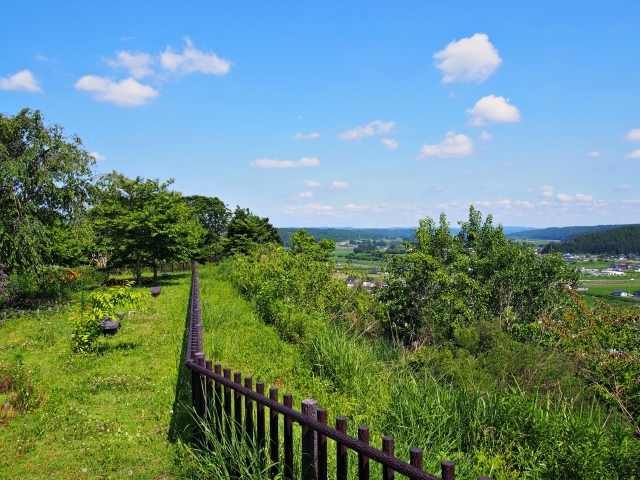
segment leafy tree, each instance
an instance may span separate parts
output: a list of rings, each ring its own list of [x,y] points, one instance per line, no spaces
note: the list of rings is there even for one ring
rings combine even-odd
[[[246,254],[256,248],[256,246],[271,243],[282,245],[282,241],[276,228],[269,223],[269,219],[265,217],[261,217],[252,214],[248,208],[244,209],[238,206],[234,212],[232,217],[227,226],[227,234],[223,241],[223,247],[226,254],[230,254],[239,253]]]
[[[161,184],[157,178],[153,180],[140,178],[130,179],[114,171],[99,181],[98,203],[89,211],[99,243],[104,251],[110,255],[113,265],[135,265],[138,285],[141,285],[141,266],[150,264],[154,269],[154,281],[157,281],[157,268],[160,261],[176,261],[190,259],[195,252],[204,233],[202,228],[194,218],[191,210],[187,205],[179,192],[168,190],[173,180]]]
[[[409,341],[419,338],[424,340],[449,339],[456,328],[463,328],[479,321],[498,321],[502,328],[517,335],[524,325],[536,324],[544,314],[553,317],[567,304],[568,298],[561,288],[562,284],[577,282],[577,272],[557,254],[539,258],[529,245],[508,241],[500,226],[494,226],[490,214],[483,223],[481,213],[471,206],[468,222],[460,222],[461,230],[452,237],[446,217],[443,213],[437,226],[432,218],[423,219],[415,233],[417,244],[407,244],[408,251],[405,257],[395,257],[388,260],[389,286],[382,294],[389,310],[390,320],[388,327],[392,332]]]
[[[322,239],[316,244],[314,237],[308,235],[306,229],[300,229],[292,235],[290,241],[292,254],[305,255],[317,261],[326,261],[333,250],[335,250],[335,241],[328,239]]]
[[[45,262],[51,242],[46,229],[62,222],[70,222],[83,212],[92,194],[91,168],[96,162],[84,149],[80,138],[76,135],[66,136],[62,127],[56,124],[46,126],[41,112],[24,109],[15,116],[0,115],[0,213],[0,262],[20,272],[38,270]]]
[[[205,234],[202,238],[200,249],[198,256],[202,260],[214,258],[218,257],[221,253],[221,247],[220,242],[222,237],[226,231],[227,225],[231,217],[231,212],[227,206],[217,197],[209,197],[197,195],[185,197],[186,204],[192,208],[196,219],[205,230]]]

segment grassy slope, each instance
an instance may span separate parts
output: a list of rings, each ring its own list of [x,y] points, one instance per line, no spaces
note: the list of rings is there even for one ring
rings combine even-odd
[[[66,312],[31,314],[18,319],[7,320],[0,330],[0,363],[21,363],[31,374],[45,399],[40,407],[31,412],[16,415],[8,424],[0,427],[0,478],[171,478],[177,450],[168,437],[176,434],[176,419],[173,414],[179,361],[182,347],[189,292],[189,274],[174,274],[164,282],[162,294],[156,298],[147,297],[144,312],[135,312],[125,317],[119,334],[104,340],[100,354],[83,356],[70,354],[70,333]]]

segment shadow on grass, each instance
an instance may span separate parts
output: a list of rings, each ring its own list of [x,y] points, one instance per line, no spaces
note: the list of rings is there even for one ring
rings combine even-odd
[[[106,353],[113,351],[123,351],[132,350],[140,346],[134,342],[118,342],[114,344],[106,343],[108,344],[103,344],[98,347],[98,355],[103,355]]]
[[[193,420],[187,406],[191,404],[191,373],[186,366],[186,359],[190,314],[190,309],[187,308],[180,355],[179,360],[172,414],[168,436],[169,442],[174,443],[179,439],[184,441],[188,441]],[[191,297],[194,291],[191,291],[188,305],[191,305]]]

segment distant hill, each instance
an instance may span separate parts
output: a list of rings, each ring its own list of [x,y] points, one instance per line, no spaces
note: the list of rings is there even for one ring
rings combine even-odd
[[[544,247],[543,253],[547,253],[551,251],[557,251],[565,253],[592,254],[611,254],[615,255],[624,254],[640,254],[640,225],[633,225],[631,226],[622,226],[596,232],[579,235],[567,241],[556,242],[550,243]]]
[[[540,229],[531,229],[508,234],[509,238],[532,239],[550,240],[563,241],[567,241],[579,235],[604,231],[628,225],[597,225],[595,226],[582,226],[560,227],[555,227]]]
[[[323,238],[328,238],[338,242],[362,239],[395,239],[400,238],[406,240],[410,240],[414,238],[414,232],[416,227],[407,228],[403,227],[389,228],[355,228],[349,227],[341,228],[320,227],[316,228],[306,228],[308,234],[314,237],[317,241]],[[288,227],[290,228],[278,228],[278,232],[283,240],[285,246],[289,247],[289,240],[292,234],[300,228]],[[507,226],[502,228],[506,234],[532,229],[532,227]],[[459,231],[458,227],[451,227],[451,233],[456,235]]]

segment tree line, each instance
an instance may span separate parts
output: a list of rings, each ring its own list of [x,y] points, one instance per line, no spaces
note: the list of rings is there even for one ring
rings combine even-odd
[[[640,225],[632,225],[618,227],[592,233],[579,235],[570,240],[561,242],[553,242],[548,244],[543,248],[542,253],[558,252],[569,253],[610,254],[616,255],[625,254],[640,254]]]
[[[96,160],[84,149],[81,138],[76,135],[67,136],[59,124],[46,125],[41,111],[23,109],[16,116],[0,114],[0,264],[7,271],[23,275],[37,275],[45,265],[74,266],[91,262],[101,267],[134,267],[139,285],[143,266],[153,268],[155,278],[160,262],[215,259],[240,252],[247,252],[255,245],[266,243],[282,243],[277,229],[270,224],[268,218],[259,217],[246,208],[231,209],[217,197],[185,196],[171,189],[172,179],[162,182],[158,179],[129,178],[118,172],[95,175]]]

